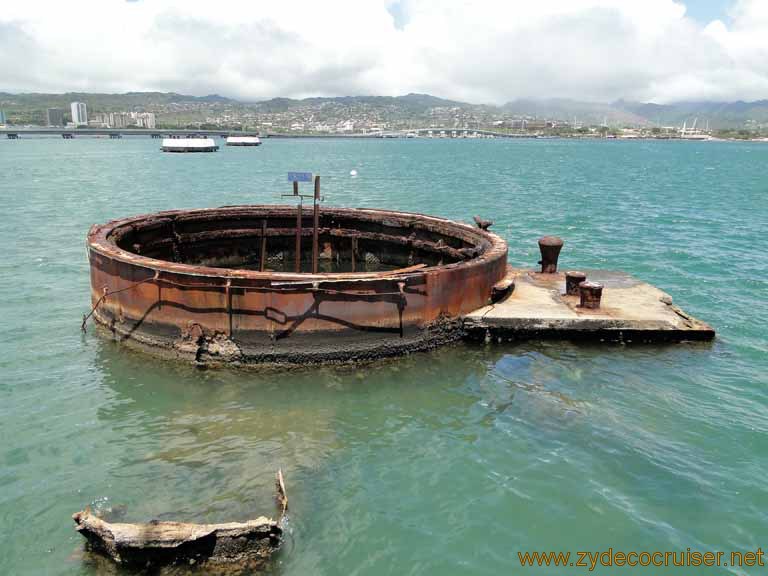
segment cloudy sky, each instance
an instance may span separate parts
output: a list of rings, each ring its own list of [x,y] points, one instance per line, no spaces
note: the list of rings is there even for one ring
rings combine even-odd
[[[607,102],[620,98],[664,103],[683,100],[751,100],[768,98],[768,0],[128,0],[2,0],[0,11],[0,91],[84,91],[117,92],[141,90],[173,91],[197,95],[215,93],[246,100],[290,96],[426,93],[474,102],[500,103],[519,98],[563,97]]]

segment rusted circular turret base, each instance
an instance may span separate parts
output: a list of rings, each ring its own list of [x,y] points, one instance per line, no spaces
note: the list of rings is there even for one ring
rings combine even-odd
[[[312,213],[306,213],[300,231],[299,274],[293,271],[296,265],[297,209],[286,206],[237,206],[213,209],[164,212],[114,221],[91,229],[88,238],[94,318],[118,340],[156,354],[215,364],[301,364],[368,360],[432,348],[461,338],[461,316],[488,303],[494,285],[505,277],[508,245],[496,235],[469,225],[424,215],[376,210],[324,208],[320,211],[317,250],[313,250]],[[317,253],[319,273],[312,275],[313,255]]]

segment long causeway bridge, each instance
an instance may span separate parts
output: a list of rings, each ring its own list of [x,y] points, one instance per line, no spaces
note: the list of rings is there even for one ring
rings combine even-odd
[[[202,136],[226,138],[231,135],[243,135],[245,132],[225,130],[165,129],[115,128],[73,128],[51,127],[17,128],[0,128],[0,138],[17,139],[29,136],[39,137],[44,136],[72,139],[82,137],[97,137],[119,139],[128,136],[136,136],[156,138]],[[440,138],[480,138],[484,137],[507,138],[537,138],[537,133],[520,133],[516,134],[484,129],[454,128],[433,127],[416,129],[366,133],[362,134],[327,134],[305,133],[259,133],[262,138],[304,138],[308,137],[319,138],[400,138],[417,137]]]

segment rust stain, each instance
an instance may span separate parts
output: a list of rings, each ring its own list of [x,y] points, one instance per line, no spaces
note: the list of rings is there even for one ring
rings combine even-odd
[[[177,351],[182,356],[214,355],[223,350],[220,362],[341,360],[389,355],[432,346],[436,342],[460,337],[445,328],[453,320],[488,303],[495,285],[504,279],[507,267],[507,245],[500,237],[486,230],[453,221],[419,214],[367,209],[322,208],[317,216],[319,244],[322,248],[319,273],[313,273],[312,241],[302,243],[307,253],[296,254],[296,233],[299,222],[302,235],[313,236],[312,212],[301,223],[293,206],[235,206],[212,209],[170,211],[121,219],[92,227],[87,238],[95,318],[121,340],[140,342],[144,347]],[[301,272],[287,271],[301,261]]]

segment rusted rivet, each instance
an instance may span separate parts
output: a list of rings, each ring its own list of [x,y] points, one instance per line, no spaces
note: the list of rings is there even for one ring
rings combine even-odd
[[[559,254],[564,243],[562,239],[556,236],[547,236],[540,238],[538,242],[542,258],[539,262],[542,267],[541,273],[555,273],[557,270],[557,266]]]
[[[596,309],[600,308],[601,297],[603,289],[603,285],[595,282],[587,281],[579,283],[580,305],[581,307],[591,309]]]
[[[473,218],[475,222],[479,229],[483,230],[487,230],[493,225],[493,221],[483,219],[478,216],[474,216]]]
[[[579,295],[579,283],[586,281],[586,274],[582,272],[578,271],[567,271],[565,277],[566,295]]]

